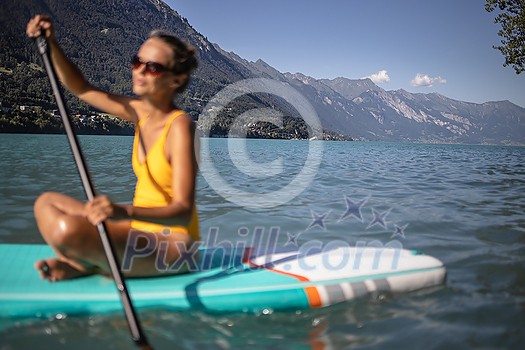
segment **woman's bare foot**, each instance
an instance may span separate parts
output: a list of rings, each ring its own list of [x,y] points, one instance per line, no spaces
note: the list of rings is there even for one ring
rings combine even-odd
[[[34,266],[39,272],[42,279],[46,279],[52,282],[71,279],[90,275],[95,273],[95,271],[91,271],[87,269],[83,269],[81,270],[74,266],[70,264],[67,260],[58,258],[49,258],[49,259],[37,261]]]

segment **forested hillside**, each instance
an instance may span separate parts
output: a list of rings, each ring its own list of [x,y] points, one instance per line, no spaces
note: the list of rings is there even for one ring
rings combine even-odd
[[[5,30],[0,35],[0,44],[3,49],[0,53],[0,102],[6,111],[0,121],[0,131],[8,129],[15,132],[28,127],[32,133],[36,126],[24,124],[31,118],[17,109],[19,105],[37,106],[45,110],[56,109],[48,81],[33,43],[25,34],[25,26],[31,16],[38,13],[49,15],[53,18],[57,39],[67,54],[80,68],[88,80],[101,88],[115,93],[129,95],[131,91],[130,59],[152,30],[161,29],[176,34],[198,49],[199,66],[190,83],[187,92],[180,97],[179,104],[196,119],[208,100],[225,86],[235,81],[253,76],[248,70],[224,57],[207,40],[190,26],[187,21],[161,1],[150,0],[117,1],[113,0],[55,1],[3,0],[0,22]],[[285,119],[283,129],[276,133],[273,125],[261,122],[249,131],[249,137],[281,137],[289,131],[295,136],[308,137],[305,126],[301,119],[295,118],[288,112]],[[233,112],[274,105],[272,98],[267,96],[245,96],[236,100],[228,109]],[[94,112],[90,107],[66,93],[67,103],[72,113],[90,114]],[[213,128],[213,133],[218,136],[227,136],[231,118],[223,113]],[[39,124],[53,125],[54,121],[40,115],[44,121]],[[56,125],[41,130],[53,133]],[[10,119],[13,125],[5,126]]]
[[[186,101],[187,97],[183,97],[184,105],[192,111],[198,110],[198,98],[206,99],[215,94],[220,88],[241,76],[209,48],[205,39],[192,29],[185,20],[163,3],[146,0],[119,1],[105,0],[79,1],[53,1],[3,0],[0,18],[4,30],[0,35],[0,44],[3,49],[0,53],[1,78],[0,83],[4,105],[19,103],[31,104],[40,103],[44,106],[50,102],[49,96],[50,91],[45,73],[40,67],[41,63],[31,40],[25,37],[25,25],[32,15],[38,13],[48,14],[52,17],[56,28],[57,39],[69,56],[81,69],[87,78],[102,88],[120,94],[131,94],[130,68],[129,63],[132,56],[151,30],[160,28],[177,34],[199,48],[201,65],[191,84],[192,100]],[[75,99],[67,99],[73,113],[84,107]]]

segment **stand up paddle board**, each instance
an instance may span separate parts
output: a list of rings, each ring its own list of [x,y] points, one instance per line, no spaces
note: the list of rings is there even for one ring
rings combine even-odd
[[[161,277],[128,279],[127,283],[135,308],[192,309],[198,309],[218,312],[304,309],[322,307],[357,298],[373,292],[386,293],[408,292],[445,283],[446,269],[440,261],[430,256],[402,249],[363,247],[340,247],[331,249],[304,252],[300,249],[258,253],[252,249],[238,249],[206,248],[200,250],[195,272]],[[55,255],[47,245],[9,244],[0,244],[0,316],[30,317],[61,313],[72,314],[91,314],[118,311],[122,309],[114,281],[99,275],[52,283],[41,279],[33,266],[34,262]]]

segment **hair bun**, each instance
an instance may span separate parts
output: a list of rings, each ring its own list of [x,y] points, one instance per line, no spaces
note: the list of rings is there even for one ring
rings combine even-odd
[[[171,48],[173,52],[173,63],[171,69],[176,75],[185,74],[189,75],[198,67],[198,63],[196,55],[196,50],[193,46],[174,35],[161,30],[155,30],[150,33],[149,38],[156,38],[161,40]],[[186,87],[187,83],[179,88],[180,92]]]

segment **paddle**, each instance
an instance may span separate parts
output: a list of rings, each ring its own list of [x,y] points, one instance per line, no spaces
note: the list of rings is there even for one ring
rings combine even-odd
[[[56,73],[52,64],[48,48],[47,40],[42,35],[36,38],[36,43],[48,75],[69,142],[82,182],[85,193],[88,200],[92,200],[95,196],[94,187],[90,176],[87,170],[86,163],[80,148],[79,142],[72,128],[70,118],[63,101],[63,97],[61,91],[57,82]],[[110,268],[111,274],[116,284],[125,313],[130,331],[134,342],[143,349],[152,349],[143,333],[124,280],[121,271],[120,266],[116,258],[115,251],[108,234],[106,224],[102,221],[97,227],[106,257]]]

